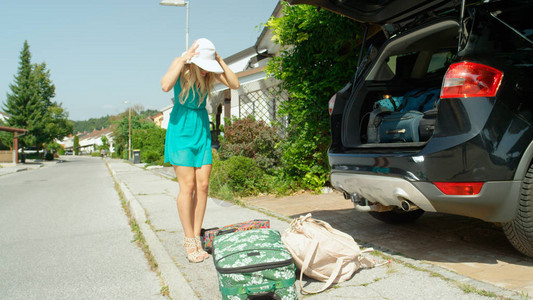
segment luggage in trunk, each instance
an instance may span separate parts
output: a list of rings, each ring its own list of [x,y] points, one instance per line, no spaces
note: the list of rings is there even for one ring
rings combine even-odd
[[[438,112],[436,108],[431,110],[425,111],[423,116],[421,120],[420,119],[419,131],[420,139],[421,141],[425,141],[429,140],[432,136],[435,129],[437,116]]]
[[[409,111],[407,112],[394,112],[384,116],[379,127],[379,140],[381,143],[400,142],[419,142],[419,124],[424,114],[417,111]]]
[[[295,276],[295,266],[291,255],[284,246],[278,231],[270,229],[256,229],[247,231],[237,232],[216,236],[214,240],[213,259],[217,273],[222,299],[246,299],[250,296],[270,296],[276,299],[297,299],[297,294],[294,286]]]

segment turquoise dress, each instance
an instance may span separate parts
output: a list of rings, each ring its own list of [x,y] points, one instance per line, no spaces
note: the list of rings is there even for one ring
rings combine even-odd
[[[174,87],[174,96],[175,102],[170,117],[166,134],[165,147],[165,161],[173,165],[191,167],[200,167],[204,165],[212,164],[211,138],[208,114],[206,108],[206,94],[200,106],[197,105],[201,95],[196,91],[190,90],[184,104],[180,104],[179,97],[181,90],[180,81],[182,77],[179,77]]]

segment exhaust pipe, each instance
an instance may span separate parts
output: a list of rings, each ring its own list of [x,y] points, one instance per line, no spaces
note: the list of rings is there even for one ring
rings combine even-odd
[[[415,205],[415,204],[408,200],[403,200],[401,203],[401,209],[404,211],[410,211],[419,209],[419,207]]]

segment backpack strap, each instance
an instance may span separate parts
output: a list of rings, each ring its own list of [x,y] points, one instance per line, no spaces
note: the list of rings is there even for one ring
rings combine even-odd
[[[397,105],[396,104],[396,103],[392,97],[392,96],[387,99],[391,102],[391,103],[394,109],[394,111],[397,111],[398,109]]]
[[[432,94],[428,94],[423,102],[419,105],[419,109],[418,110],[422,112],[424,107],[430,100],[434,98],[434,95]]]
[[[338,258],[336,262],[335,267],[331,275],[328,279],[320,289],[316,291],[310,291],[304,288],[302,282],[304,272],[306,271],[310,263],[312,258],[314,257],[318,247],[318,242],[313,240],[309,251],[307,253],[300,272],[300,287],[301,291],[307,294],[314,294],[319,293],[325,290],[330,286],[340,273],[342,266],[343,262],[342,258]]]

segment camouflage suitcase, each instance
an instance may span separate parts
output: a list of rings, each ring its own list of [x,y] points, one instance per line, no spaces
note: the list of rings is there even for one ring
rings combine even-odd
[[[237,232],[216,236],[214,240],[213,260],[217,271],[219,286],[223,299],[246,299],[250,296],[269,296],[275,299],[297,299],[297,294],[294,286],[295,276],[295,267],[291,255],[284,246],[278,231],[270,229],[255,229],[247,231]]]

